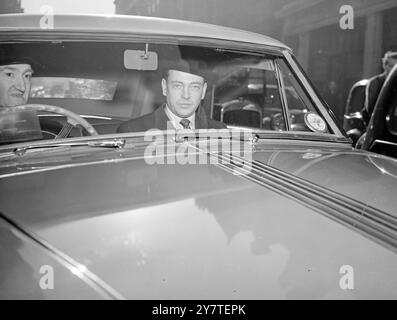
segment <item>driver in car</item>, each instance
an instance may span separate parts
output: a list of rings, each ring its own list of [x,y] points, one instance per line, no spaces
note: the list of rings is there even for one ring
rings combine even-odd
[[[42,139],[42,134],[39,120],[34,111],[24,110],[18,110],[18,106],[26,105],[27,103],[31,88],[31,80],[33,72],[33,65],[37,66],[34,61],[25,57],[19,57],[1,56],[0,59],[0,145],[20,141],[28,141]]]
[[[56,121],[46,118],[38,119],[35,109],[17,110],[19,108],[11,108],[25,105],[27,103],[31,88],[31,81],[34,68],[40,69],[44,66],[29,57],[20,57],[2,56],[0,59],[0,144],[5,141],[15,141],[18,139],[27,139],[34,140],[43,138],[42,132],[45,132],[44,138],[67,138],[74,127],[67,119],[65,126]],[[71,118],[80,125],[78,117],[74,118],[72,114],[65,109],[61,114]],[[83,127],[91,134],[97,134],[94,128],[89,125],[89,123],[85,122],[86,127]],[[51,106],[51,112],[61,113],[53,109],[56,107]]]
[[[29,96],[31,85],[31,79],[33,72],[30,60],[26,58],[2,57],[0,60],[0,108],[13,107],[26,104]]]
[[[201,102],[205,95],[207,84],[205,79],[199,70],[192,70],[192,68],[187,62],[181,61],[172,64],[168,64],[164,69],[163,77],[161,83],[163,95],[166,97],[166,102],[151,113],[125,122],[119,126],[117,132],[121,133],[126,132],[139,132],[151,129],[158,129],[162,130],[173,129],[220,129],[225,128],[224,124],[207,117],[203,107],[201,107]]]

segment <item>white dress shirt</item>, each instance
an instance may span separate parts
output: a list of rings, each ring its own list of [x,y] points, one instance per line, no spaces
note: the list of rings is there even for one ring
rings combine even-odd
[[[183,118],[181,118],[176,115],[169,109],[167,105],[166,105],[164,109],[165,112],[170,121],[174,127],[174,128],[178,130],[180,129],[184,129],[180,122]],[[190,122],[190,129],[194,130],[195,128],[195,113],[194,113],[189,117],[185,119],[188,119]]]

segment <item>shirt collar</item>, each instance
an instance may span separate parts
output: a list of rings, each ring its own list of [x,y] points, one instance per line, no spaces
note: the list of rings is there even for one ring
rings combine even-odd
[[[175,129],[184,129],[180,122],[182,119],[183,118],[179,117],[172,112],[169,108],[167,104],[166,104],[164,108],[164,110],[167,116],[171,122]],[[194,112],[191,116],[186,118],[187,119],[190,121],[190,127],[193,131],[195,128],[195,114]]]

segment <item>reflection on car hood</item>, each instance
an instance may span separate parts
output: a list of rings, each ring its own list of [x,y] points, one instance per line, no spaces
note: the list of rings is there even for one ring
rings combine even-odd
[[[394,275],[397,257],[393,248],[388,248],[370,239],[368,235],[336,222],[312,208],[214,165],[148,165],[134,150],[123,153],[107,150],[101,157],[113,161],[99,162],[99,153],[78,156],[80,162],[98,161],[93,165],[65,166],[57,169],[4,177],[0,182],[0,210],[17,222],[85,266],[125,297],[137,299],[215,299],[318,298],[397,298],[397,280]],[[351,152],[345,148],[329,147],[309,148],[305,146],[284,147],[268,145],[256,146],[254,159],[348,196],[392,214],[396,205],[395,195],[397,166],[395,161],[365,153]],[[340,288],[340,268],[345,265],[352,266],[355,271],[355,290],[345,291]]]

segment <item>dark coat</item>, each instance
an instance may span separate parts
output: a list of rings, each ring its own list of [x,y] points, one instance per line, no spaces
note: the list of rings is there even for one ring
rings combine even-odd
[[[165,105],[164,104],[151,113],[134,119],[129,120],[123,123],[118,127],[117,131],[118,133],[131,132],[138,132],[145,131],[151,129],[167,130],[167,122],[170,121],[166,114],[164,110]],[[222,129],[227,127],[224,124],[218,121],[208,118],[204,111],[201,105],[196,112],[195,121],[195,129]]]
[[[386,73],[383,73],[370,78],[366,86],[365,95],[365,103],[362,112],[363,119],[367,125],[369,122],[375,105],[381,89],[385,81],[386,77]]]

